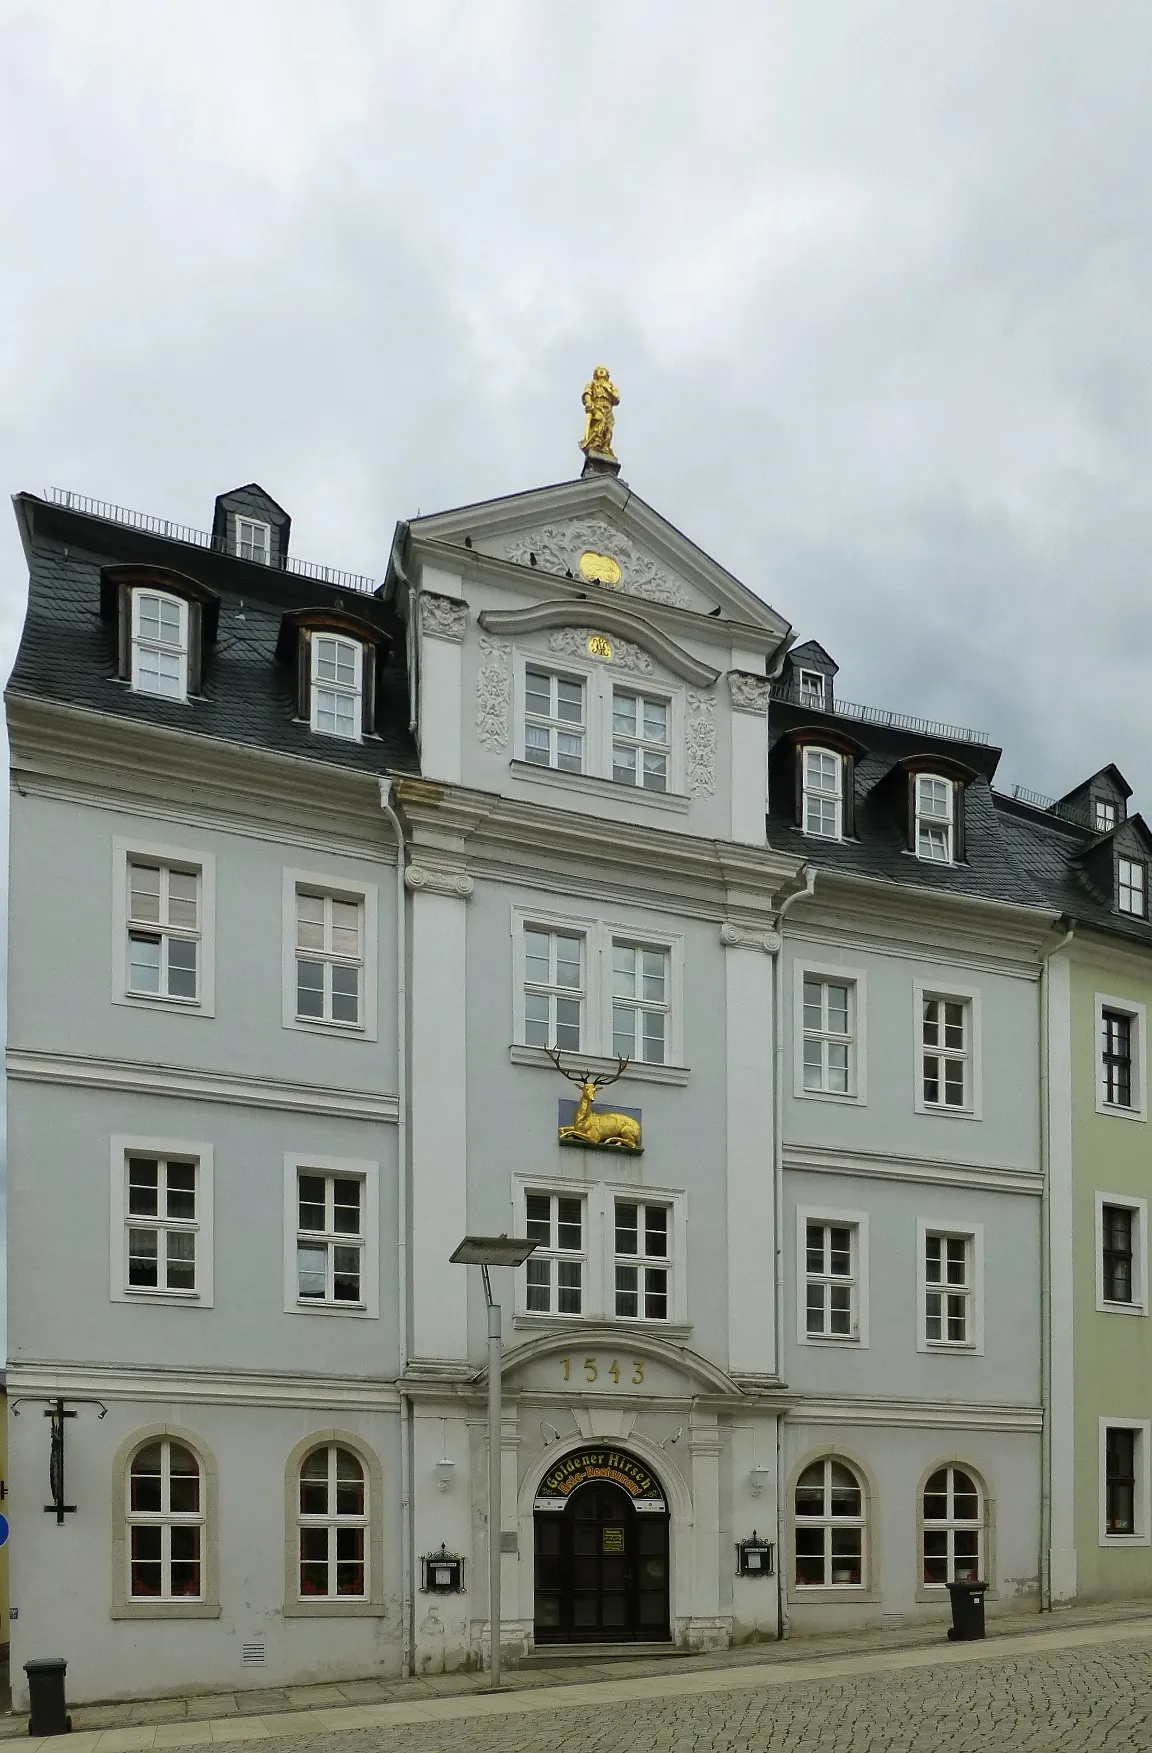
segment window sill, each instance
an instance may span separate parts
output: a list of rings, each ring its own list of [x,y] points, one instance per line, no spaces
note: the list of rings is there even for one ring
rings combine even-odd
[[[1148,1309],[1145,1304],[1138,1302],[1119,1302],[1102,1299],[1097,1302],[1097,1312],[1126,1316],[1147,1317]]]
[[[377,1318],[374,1312],[363,1304],[331,1304],[323,1302],[297,1301],[287,1305],[285,1312],[302,1315],[356,1319]]]
[[[974,1342],[956,1342],[929,1340],[924,1340],[921,1348],[925,1354],[948,1355],[966,1357],[982,1355],[980,1349]]]
[[[949,1107],[921,1102],[916,1104],[915,1111],[927,1117],[971,1122],[982,1120],[982,1114],[969,1107]]]
[[[205,1306],[202,1292],[194,1290],[162,1290],[158,1288],[124,1285],[122,1293],[125,1299],[157,1305]]]
[[[370,1032],[362,1025],[351,1025],[292,1017],[283,1019],[283,1027],[315,1036],[361,1042],[375,1040],[375,1034]]]
[[[868,1349],[867,1341],[858,1334],[848,1335],[810,1334],[805,1332],[797,1335],[797,1343],[822,1348],[826,1347],[831,1348]]]
[[[581,791],[594,796],[620,798],[680,814],[688,813],[691,801],[686,794],[675,792],[656,792],[637,786],[630,786],[593,774],[569,772],[513,758],[509,765],[513,777],[530,783],[553,785],[563,789]]]
[[[863,1604],[877,1604],[883,1599],[878,1592],[863,1585],[794,1585],[789,1586],[788,1595],[789,1603],[793,1606],[858,1603]]]
[[[1145,1110],[1135,1107],[1126,1107],[1097,1100],[1097,1112],[1102,1115],[1124,1119],[1130,1121],[1146,1122],[1147,1114]]]
[[[859,1093],[845,1092],[820,1091],[796,1088],[793,1092],[795,1099],[800,1100],[828,1102],[832,1104],[862,1106],[866,1105],[866,1098]]]
[[[126,991],[115,996],[113,1002],[152,1011],[167,1011],[171,1013],[198,1016],[210,1016],[214,1013],[200,1000],[184,999],[165,995],[147,994]]]
[[[281,1609],[284,1618],[366,1617],[387,1617],[388,1609],[384,1603],[361,1600],[319,1598],[315,1600],[286,1602]]]
[[[1130,1535],[1116,1534],[1100,1534],[1098,1541],[1100,1548],[1147,1548],[1152,1542],[1148,1534],[1135,1533]]]
[[[520,1312],[513,1317],[514,1329],[529,1330],[549,1330],[557,1333],[578,1332],[583,1327],[593,1327],[601,1330],[595,1342],[606,1345],[603,1333],[604,1327],[611,1327],[623,1338],[629,1334],[658,1336],[674,1339],[685,1339],[691,1336],[693,1329],[691,1324],[669,1322],[633,1321],[608,1315],[590,1313],[574,1316]],[[591,1391],[595,1384],[584,1382],[583,1387]]]
[[[222,1615],[219,1603],[196,1601],[167,1601],[135,1600],[116,1604],[110,1609],[110,1616],[113,1620],[176,1619],[217,1619]]]
[[[690,1078],[690,1068],[679,1066],[630,1061],[623,1075],[623,1080],[632,1079],[668,1085],[686,1086]],[[510,1059],[513,1064],[535,1067],[555,1073],[557,1069],[543,1048],[514,1043],[509,1050]],[[616,1058],[590,1053],[580,1053],[579,1058],[581,1071],[586,1068],[594,1073],[615,1073],[618,1063]]]

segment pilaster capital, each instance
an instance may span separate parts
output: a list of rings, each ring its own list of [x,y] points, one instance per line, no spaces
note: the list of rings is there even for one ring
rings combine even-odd
[[[424,635],[459,643],[463,640],[466,628],[468,608],[462,600],[423,590],[420,595],[420,628]]]
[[[729,670],[727,674],[732,710],[761,716],[767,713],[771,695],[771,684],[767,678],[739,670]]]
[[[405,872],[405,884],[411,890],[418,893],[428,893],[468,900],[474,891],[474,880],[465,870],[419,863],[409,865]]]
[[[720,942],[726,948],[744,948],[758,950],[770,955],[776,954],[780,950],[782,939],[777,930],[725,921],[720,928]]]

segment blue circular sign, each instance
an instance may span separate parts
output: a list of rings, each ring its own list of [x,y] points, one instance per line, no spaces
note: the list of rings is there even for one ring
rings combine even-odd
[[[4,1515],[0,1514],[0,1547],[2,1547],[7,1543],[9,1536],[9,1524],[8,1520]]]

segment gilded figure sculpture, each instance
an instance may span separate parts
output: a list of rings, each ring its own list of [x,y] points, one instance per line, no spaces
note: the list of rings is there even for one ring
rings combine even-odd
[[[613,409],[619,404],[620,397],[615,385],[611,381],[607,367],[598,364],[594,369],[591,381],[583,391],[582,402],[586,415],[585,431],[580,447],[586,455],[597,455],[615,462],[616,458],[612,446],[614,419]]]
[[[548,1048],[546,1052],[563,1076],[580,1087],[581,1095],[571,1124],[559,1126],[558,1141],[594,1146],[630,1150],[639,1150],[641,1142],[641,1124],[632,1115],[615,1111],[598,1110],[594,1106],[595,1096],[600,1088],[617,1081],[629,1064],[628,1059],[618,1059],[618,1070],[613,1074],[593,1075],[590,1071],[570,1072],[562,1066],[559,1050]]]

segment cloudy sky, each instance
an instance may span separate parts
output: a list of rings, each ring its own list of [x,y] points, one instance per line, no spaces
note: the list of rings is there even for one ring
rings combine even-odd
[[[1115,758],[1152,810],[1152,756],[1147,745],[1152,517],[1151,11],[1137,0],[421,0],[0,0],[0,162],[5,168],[0,316],[0,474],[9,491],[55,484],[204,527],[217,491],[255,477],[290,509],[300,556],[380,575],[395,518],[575,475],[582,385],[602,358],[622,390],[616,443],[629,484],[839,659],[844,696],[986,728],[1006,749],[1000,777],[1054,793]],[[26,585],[12,524],[0,532],[0,663],[8,670]]]

